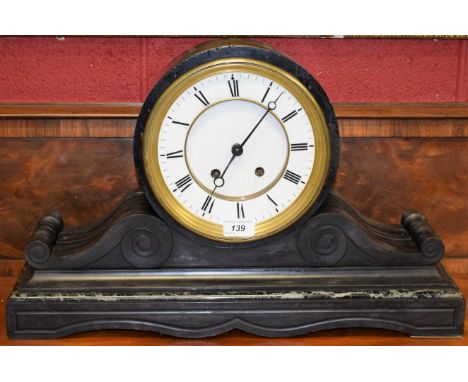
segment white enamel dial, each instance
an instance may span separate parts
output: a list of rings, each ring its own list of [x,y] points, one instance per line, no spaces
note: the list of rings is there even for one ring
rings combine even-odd
[[[301,103],[285,88],[270,78],[249,72],[224,72],[209,76],[183,90],[167,109],[157,137],[157,159],[161,174],[166,187],[183,208],[201,219],[221,225],[234,220],[249,220],[254,226],[279,214],[290,206],[302,192],[311,176],[315,158],[315,144],[313,126]]]

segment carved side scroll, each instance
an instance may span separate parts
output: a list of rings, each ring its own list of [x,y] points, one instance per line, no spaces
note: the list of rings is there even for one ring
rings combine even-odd
[[[152,213],[142,193],[138,192],[129,195],[111,214],[92,226],[77,228],[63,229],[63,219],[57,214],[52,214],[44,217],[40,220],[31,240],[27,246],[25,252],[27,262],[37,269],[71,269],[92,267],[99,268],[152,268],[160,266],[167,259],[172,249],[172,235],[166,224]]]
[[[331,193],[321,209],[302,229],[299,236],[298,243],[301,254],[310,266],[415,266],[436,264],[442,257],[444,253],[444,245],[421,213],[411,210],[403,213],[401,225],[384,224],[365,217],[353,208],[340,196],[336,193]]]

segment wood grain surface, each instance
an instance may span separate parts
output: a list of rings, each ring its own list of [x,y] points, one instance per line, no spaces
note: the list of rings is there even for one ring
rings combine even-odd
[[[0,104],[0,138],[39,137],[133,137],[136,119],[142,104]],[[468,137],[468,105],[464,103],[424,104],[363,104],[335,104],[334,108],[339,121],[340,133],[341,137]]]
[[[134,118],[138,116],[142,103],[34,103],[30,104],[24,103],[5,103],[0,105],[0,118],[78,118],[82,117],[89,118],[94,118],[98,117],[107,118]]]
[[[49,212],[56,211],[63,215],[66,225],[73,226],[91,223],[108,212],[126,192],[137,187],[137,182],[133,164],[132,139],[70,139],[14,139],[0,140],[0,172],[2,180],[0,184],[0,259],[22,259],[23,249],[40,216]]]
[[[133,137],[136,122],[136,118],[123,118],[119,119],[115,118],[83,118],[34,118],[0,119],[0,138],[80,138],[88,138],[92,137],[97,138],[117,138],[122,137],[129,138]]]
[[[468,137],[468,119],[453,118],[443,119],[436,119],[426,118],[422,119],[414,118],[380,118],[376,119],[358,118],[338,118],[340,137],[346,138],[369,138],[373,137],[390,138],[394,137],[409,138],[439,138]]]
[[[401,214],[405,209],[417,209],[425,215],[432,226],[445,242],[446,250],[446,257],[467,257],[468,239],[468,202],[467,198],[468,172],[468,139],[458,139],[424,138],[418,139],[384,138],[370,138],[366,139],[342,139],[341,160],[335,186],[355,207],[365,214],[377,220],[399,223]]]
[[[62,339],[50,340],[9,340],[6,333],[5,308],[6,301],[13,288],[16,278],[8,278],[0,278],[0,345],[11,346],[26,345],[30,346],[39,345],[106,345],[111,346],[132,345],[146,346],[151,345],[194,346],[207,345],[233,346],[244,345],[271,346],[280,345],[287,346],[306,345],[325,346],[334,345],[349,346],[353,345],[368,346],[375,345],[390,346],[413,345],[424,345],[431,346],[444,345],[464,346],[468,345],[468,337],[465,333],[465,338],[411,338],[404,334],[384,330],[370,329],[339,329],[324,331],[293,338],[262,338],[236,330],[213,338],[195,340],[191,339],[181,339],[149,332],[126,331],[120,330],[99,331],[79,334]],[[468,297],[468,275],[453,277],[458,286],[464,295]],[[465,316],[465,328],[468,328],[468,316]]]
[[[22,259],[22,251],[38,219],[45,213],[57,211],[64,217],[66,225],[75,226],[90,223],[110,211],[122,195],[138,186],[133,164],[132,139],[63,138],[59,139],[12,139],[0,140],[0,198],[2,205],[0,212],[0,257],[6,259]],[[404,209],[412,208],[419,209],[427,218],[445,242],[448,257],[465,257],[468,245],[466,187],[468,183],[468,139],[421,138],[416,140],[393,138],[343,138],[341,148],[341,158],[336,187],[352,204],[365,214],[375,219],[397,223]]]
[[[120,118],[137,117],[143,103],[38,103],[32,104],[6,103],[0,105],[0,118],[52,118],[87,117]],[[462,102],[454,102],[452,103],[334,103],[333,107],[338,118],[442,118],[468,118],[468,111],[467,104]]]
[[[138,186],[133,166],[132,138],[139,104],[51,105],[12,105],[0,105],[0,226],[0,275],[11,275],[18,269],[23,258],[23,249],[40,216],[51,211],[61,212],[68,227],[91,223],[111,210],[122,195]],[[342,104],[336,106],[342,138],[340,166],[335,187],[357,208],[372,218],[389,222],[398,222],[403,209],[415,208],[424,213],[446,244],[446,264],[451,271],[468,274],[468,191],[468,121],[467,104],[407,105],[375,104]]]
[[[136,118],[111,118],[107,119],[101,118],[81,118],[34,118],[0,119],[0,138],[91,138],[132,138],[134,133]],[[459,118],[437,119],[417,119],[383,118],[374,119],[364,118],[338,118],[340,134],[343,138],[351,137],[358,138],[381,137],[406,137],[410,138],[429,137],[468,137],[468,119]]]

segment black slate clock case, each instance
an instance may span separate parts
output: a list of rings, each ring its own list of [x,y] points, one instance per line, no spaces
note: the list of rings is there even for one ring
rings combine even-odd
[[[135,165],[142,189],[124,196],[121,203],[107,216],[88,227],[66,228],[59,213],[51,213],[41,218],[25,250],[26,264],[7,305],[8,334],[14,338],[56,338],[79,332],[106,329],[148,330],[176,336],[196,338],[216,335],[236,328],[262,336],[294,336],[325,329],[352,327],[380,328],[400,331],[415,336],[463,336],[465,299],[439,262],[445,252],[443,243],[422,214],[412,210],[403,212],[400,224],[394,225],[377,222],[362,215],[331,188],[338,167],[339,149],[338,127],[332,107],[324,91],[310,74],[285,56],[259,44],[234,40],[200,46],[180,60],[154,87],[143,105],[136,127],[134,143]],[[325,116],[329,130],[332,153],[327,180],[317,201],[299,221],[280,234],[254,242],[239,244],[226,244],[203,238],[182,227],[167,214],[152,193],[143,170],[141,140],[149,113],[161,93],[179,76],[200,64],[221,57],[248,57],[267,61],[293,74],[313,93]]]

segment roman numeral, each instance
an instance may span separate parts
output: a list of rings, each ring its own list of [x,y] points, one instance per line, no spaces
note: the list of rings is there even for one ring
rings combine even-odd
[[[208,106],[210,104],[209,102],[206,98],[202,92],[203,91],[198,91],[196,87],[194,87],[194,91],[195,89],[196,93],[194,93],[194,95],[204,106]]]
[[[266,193],[267,198],[272,202],[275,207],[276,212],[279,212],[277,206],[279,205],[267,194]]]
[[[170,159],[179,158],[183,158],[183,150],[179,150],[177,151],[165,154],[166,158]]]
[[[273,83],[274,82],[271,82],[264,95],[261,101],[263,103],[265,100],[268,94]]]
[[[231,80],[228,81],[228,83],[230,91],[232,97],[239,97],[239,89],[238,80],[234,79],[234,75],[232,75]]]
[[[301,178],[301,176],[287,169],[283,177],[283,178],[297,185],[299,182]]]
[[[241,203],[237,203],[237,218],[239,219],[241,218],[245,218],[245,212],[244,214],[243,204]]]
[[[178,189],[182,192],[184,192],[187,188],[191,186],[192,182],[192,179],[190,175],[187,175],[175,182],[175,184],[177,187],[178,188],[172,191],[176,191]]]
[[[202,206],[203,216],[204,216],[206,212],[211,213],[215,200],[211,195],[208,195],[205,200]]]
[[[177,121],[172,120],[174,121],[172,121],[173,124],[177,124],[185,126],[190,126],[190,125],[189,123],[185,123]]]
[[[303,151],[308,150],[308,144],[306,143],[295,143],[290,145],[291,147],[291,151]]]
[[[301,109],[297,110],[294,110],[282,118],[283,123],[287,122],[288,121],[298,114],[298,111],[303,110]]]

